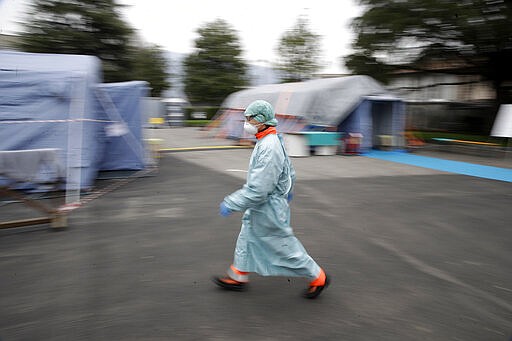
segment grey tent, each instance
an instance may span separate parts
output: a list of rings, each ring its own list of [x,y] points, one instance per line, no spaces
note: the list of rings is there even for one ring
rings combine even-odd
[[[334,127],[338,131],[346,133],[363,133],[362,149],[367,149],[379,144],[378,137],[382,135],[393,136],[400,136],[405,128],[405,107],[403,101],[388,92],[385,88],[372,78],[367,76],[349,76],[335,78],[317,79],[303,82],[265,85],[236,92],[227,97],[221,107],[228,109],[243,109],[254,100],[261,99],[265,100],[272,104],[278,114],[285,114],[303,118],[310,126],[327,126]]]

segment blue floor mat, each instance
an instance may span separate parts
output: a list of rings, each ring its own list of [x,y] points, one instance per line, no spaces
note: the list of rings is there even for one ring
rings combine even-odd
[[[475,164],[464,162],[447,160],[436,158],[416,155],[404,152],[390,151],[383,151],[373,150],[362,155],[371,158],[378,159],[436,170],[465,175],[508,182],[512,182],[512,169],[502,168]]]

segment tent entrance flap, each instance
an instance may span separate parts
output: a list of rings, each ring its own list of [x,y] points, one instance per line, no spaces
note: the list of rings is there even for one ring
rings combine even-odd
[[[393,103],[388,101],[384,102],[372,102],[371,105],[372,133],[372,146],[392,146],[393,132]]]

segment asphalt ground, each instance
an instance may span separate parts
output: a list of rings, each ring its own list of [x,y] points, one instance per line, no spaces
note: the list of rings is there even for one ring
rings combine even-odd
[[[512,196],[511,183],[445,173],[363,157],[317,157],[293,159],[298,177],[292,208],[292,224],[296,234],[308,251],[333,278],[332,284],[318,300],[307,300],[299,296],[307,284],[305,279],[252,276],[249,290],[243,293],[220,290],[210,280],[211,275],[222,274],[230,263],[240,224],[240,213],[224,219],[218,215],[218,205],[222,198],[242,185],[251,150],[213,150],[167,154],[161,159],[158,173],[129,183],[87,204],[70,215],[70,227],[57,233],[44,226],[0,231],[0,340],[309,340],[318,338],[332,340],[509,340],[512,334],[512,233],[510,229]]]

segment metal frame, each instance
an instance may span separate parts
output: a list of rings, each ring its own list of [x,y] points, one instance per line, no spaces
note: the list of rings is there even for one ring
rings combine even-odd
[[[19,193],[4,186],[0,186],[0,194],[22,201],[27,206],[47,214],[47,216],[36,218],[15,220],[3,222],[0,222],[0,229],[45,224],[50,223],[52,228],[57,229],[67,227],[67,215],[63,212],[49,207],[35,200],[26,197]]]

